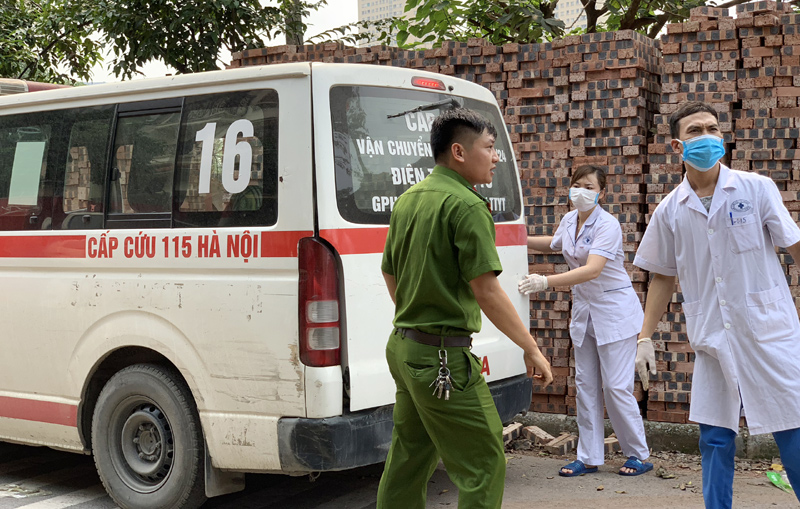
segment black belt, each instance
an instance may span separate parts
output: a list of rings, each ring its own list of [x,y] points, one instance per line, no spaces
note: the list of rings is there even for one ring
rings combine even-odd
[[[415,329],[399,328],[396,330],[405,337],[421,344],[438,347],[442,345],[442,339],[444,342],[444,347],[471,347],[472,338],[469,336],[440,336],[419,331]]]

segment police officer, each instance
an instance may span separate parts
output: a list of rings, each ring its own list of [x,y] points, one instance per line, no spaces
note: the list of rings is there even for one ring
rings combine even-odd
[[[504,489],[505,461],[502,438],[502,424],[487,385],[481,374],[482,364],[469,350],[471,334],[481,330],[481,309],[496,327],[522,348],[529,378],[535,373],[546,385],[553,381],[549,365],[496,278],[502,269],[495,246],[495,228],[485,199],[472,189],[474,185],[491,183],[498,156],[494,148],[496,130],[486,119],[471,110],[459,108],[443,112],[433,123],[431,133],[432,151],[437,164],[430,176],[403,193],[394,206],[382,263],[383,276],[395,305],[394,329],[387,344],[386,357],[397,388],[392,441],[378,493],[377,508],[424,509],[428,481],[441,457],[450,478],[459,490],[459,508],[500,508]],[[439,379],[441,360],[445,358],[450,377]],[[442,395],[432,394],[431,382],[442,383]]]
[[[681,184],[660,202],[652,216],[633,263],[654,275],[647,294],[644,323],[640,334],[636,365],[642,378],[646,377],[648,366],[655,375],[655,356],[650,339],[674,291],[676,275],[681,283],[688,341],[696,352],[689,419],[700,424],[700,448],[702,456],[703,492],[706,508],[729,509],[732,504],[735,444],[741,409],[745,412],[750,434],[773,433],[790,480],[798,495],[800,484],[800,323],[788,285],[774,246],[785,247],[795,260],[800,260],[800,230],[791,217],[773,180],[757,174],[731,170],[718,162],[725,152],[717,113],[709,104],[694,102],[683,104],[669,119],[673,150],[682,155],[686,174]]]

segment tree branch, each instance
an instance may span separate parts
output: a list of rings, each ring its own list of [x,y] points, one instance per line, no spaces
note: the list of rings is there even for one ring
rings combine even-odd
[[[636,18],[641,4],[641,0],[634,0],[631,4],[623,17],[620,21],[620,30],[631,29],[631,26]]]

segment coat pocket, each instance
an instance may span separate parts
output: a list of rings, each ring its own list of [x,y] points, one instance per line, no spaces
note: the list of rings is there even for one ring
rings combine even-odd
[[[703,333],[703,305],[702,301],[698,300],[697,301],[685,302],[682,303],[682,308],[686,323],[686,329],[688,338],[691,345],[694,349],[701,349],[707,345],[707,340]]]
[[[730,247],[733,253],[739,254],[763,248],[763,232],[760,223],[756,214],[750,214],[739,218],[732,217],[727,227]]]
[[[760,342],[767,342],[776,340],[787,339],[793,335],[798,329],[798,316],[791,299],[787,299],[784,289],[780,284],[768,290],[757,292],[750,292],[746,294],[746,308],[748,323],[756,340]]]

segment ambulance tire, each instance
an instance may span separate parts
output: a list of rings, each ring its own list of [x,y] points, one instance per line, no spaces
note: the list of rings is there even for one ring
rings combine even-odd
[[[205,456],[204,443],[198,414],[188,386],[174,370],[153,364],[138,364],[120,370],[108,381],[99,395],[92,422],[92,447],[97,471],[109,495],[122,509],[196,509],[205,502],[204,466]]]

